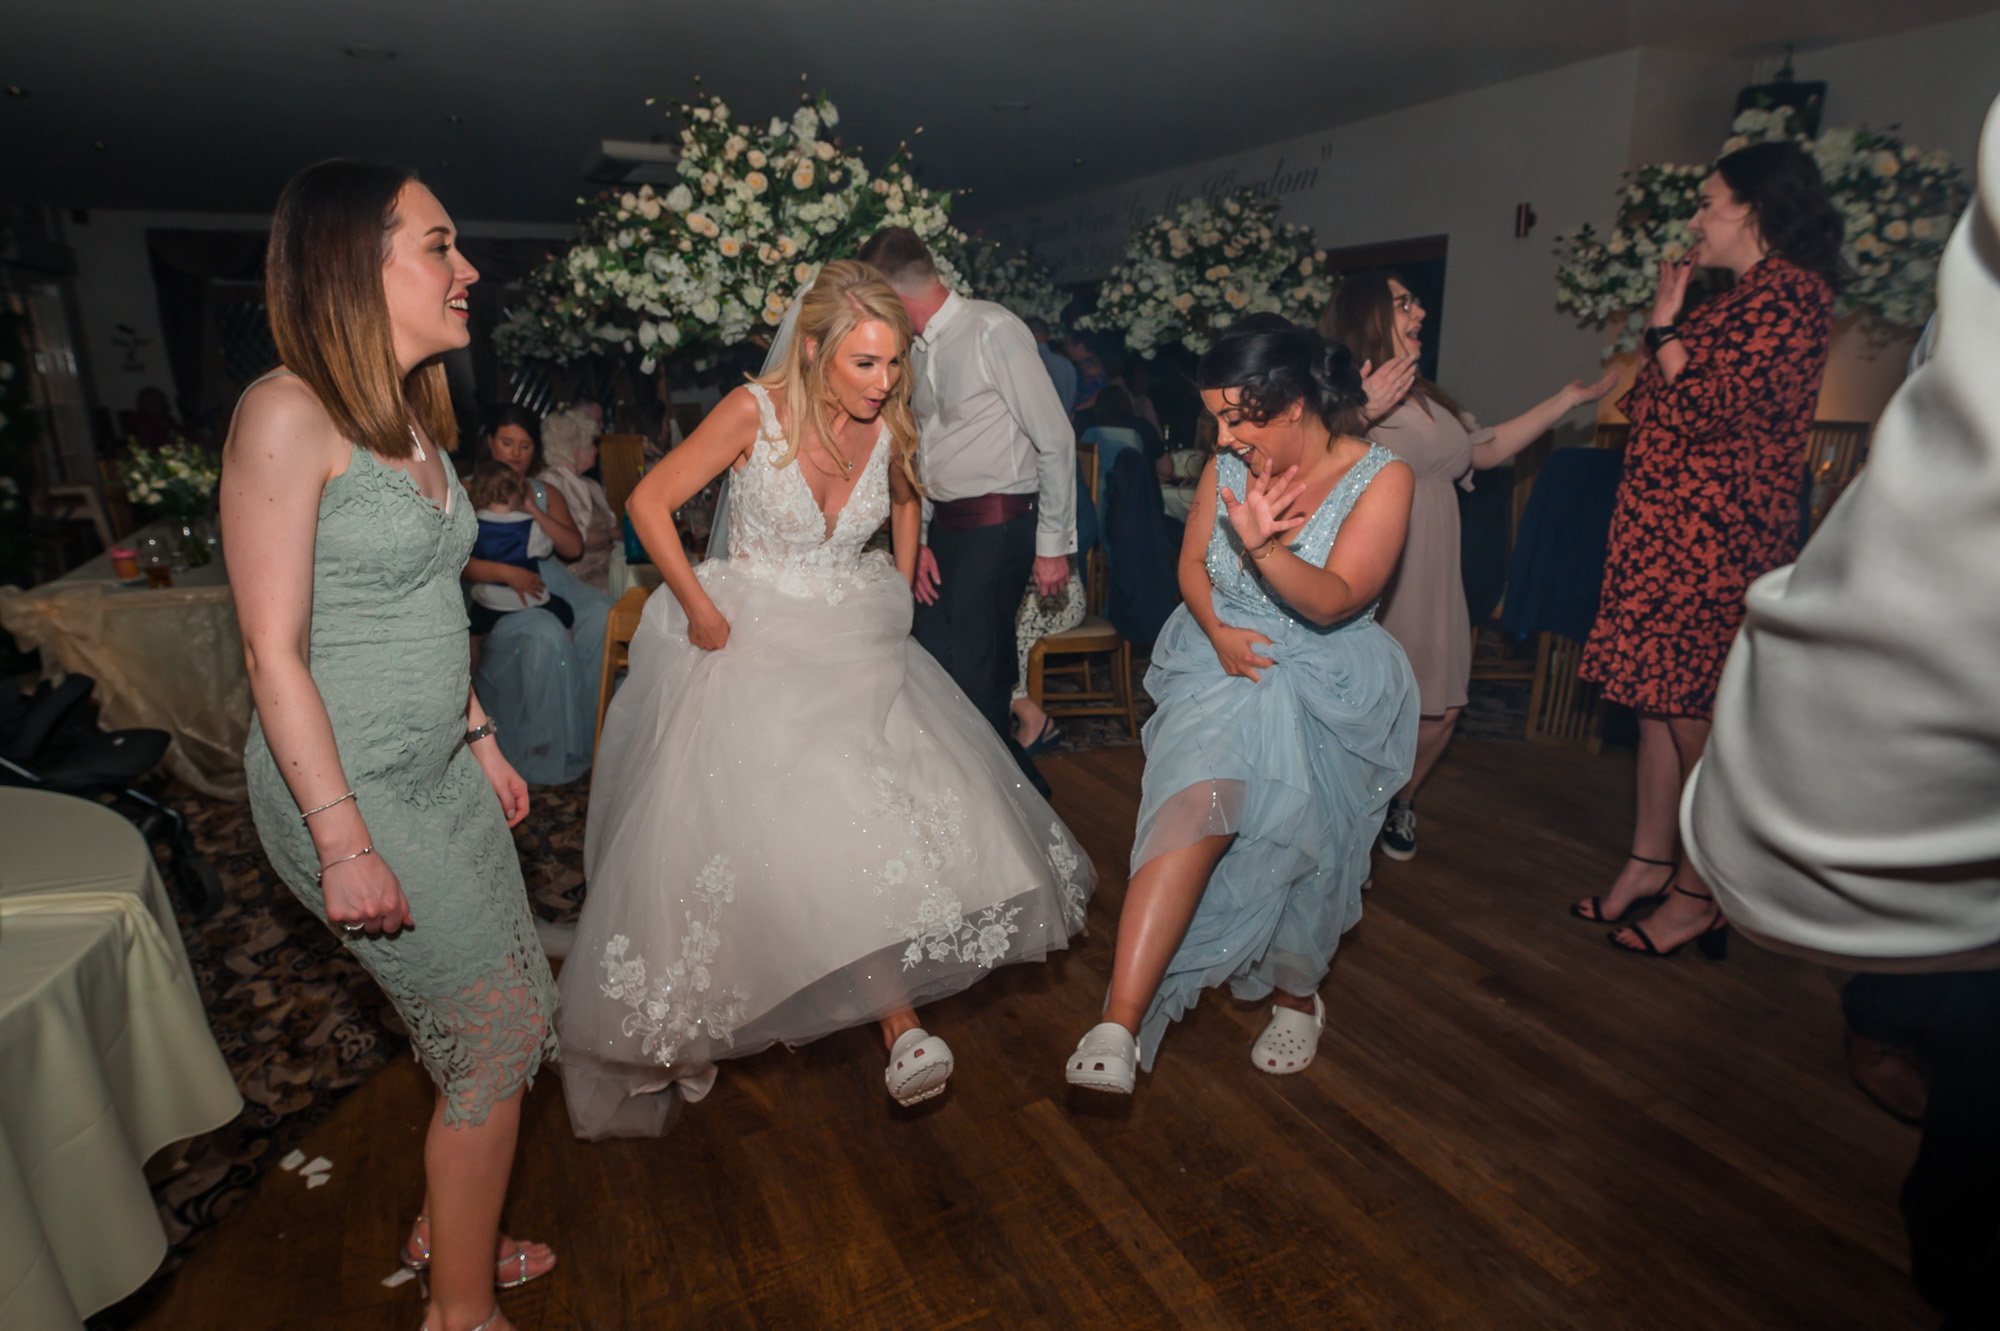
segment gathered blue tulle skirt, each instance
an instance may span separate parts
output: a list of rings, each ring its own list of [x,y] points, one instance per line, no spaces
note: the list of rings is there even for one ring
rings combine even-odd
[[[539,571],[549,592],[568,601],[574,613],[574,626],[566,629],[554,615],[538,611],[508,612],[483,642],[474,687],[484,708],[497,724],[500,749],[524,779],[532,785],[557,785],[576,780],[590,770],[607,618],[612,601],[608,594],[576,579],[554,559],[543,559]]]
[[[1227,983],[1240,1000],[1260,1000],[1277,988],[1302,996],[1319,988],[1342,935],[1360,919],[1362,888],[1388,803],[1412,771],[1419,704],[1415,679],[1401,648],[1368,614],[1327,629],[1307,625],[1280,613],[1251,614],[1234,605],[1224,610],[1225,622],[1261,632],[1273,641],[1262,653],[1275,662],[1255,681],[1225,673],[1208,638],[1184,605],[1172,614],[1155,645],[1145,683],[1158,708],[1143,732],[1146,760],[1131,869],[1135,876],[1148,861],[1215,835],[1232,835],[1138,1033],[1143,1067],[1150,1069],[1165,1029],[1197,1003],[1203,990]]]

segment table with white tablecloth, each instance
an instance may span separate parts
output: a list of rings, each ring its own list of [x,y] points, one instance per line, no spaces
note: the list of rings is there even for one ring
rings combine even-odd
[[[105,727],[166,730],[172,738],[164,763],[177,778],[204,794],[239,802],[246,797],[242,758],[252,710],[247,675],[224,562],[217,547],[217,556],[207,565],[175,572],[172,587],[153,588],[116,579],[107,553],[34,590],[0,587],[0,622],[26,650],[40,651],[45,670],[84,673],[97,681],[96,697]],[[133,542],[168,531],[163,525],[135,532]]]
[[[239,1114],[243,1103],[211,1033],[166,890],[147,844],[123,817],[91,801],[40,791],[0,788],[0,1118],[0,1327],[60,1331],[133,1292],[157,1269],[168,1245],[143,1167],[162,1148],[223,1125]]]

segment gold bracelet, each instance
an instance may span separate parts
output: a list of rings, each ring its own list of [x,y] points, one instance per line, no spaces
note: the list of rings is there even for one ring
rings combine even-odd
[[[1250,552],[1252,559],[1260,561],[1268,557],[1280,544],[1275,536],[1271,536],[1258,550]]]

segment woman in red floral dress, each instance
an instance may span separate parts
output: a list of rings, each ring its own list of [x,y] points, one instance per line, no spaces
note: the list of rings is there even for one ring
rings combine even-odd
[[[1646,333],[1649,355],[1621,406],[1632,423],[1610,542],[1599,615],[1583,653],[1582,676],[1601,684],[1603,696],[1639,711],[1638,807],[1631,855],[1609,891],[1571,906],[1580,920],[1617,924],[1645,903],[1663,903],[1647,923],[1615,930],[1613,945],[1659,956],[1699,938],[1705,953],[1719,957],[1725,940],[1720,912],[1690,867],[1679,864],[1677,815],[1680,792],[1705,743],[1717,684],[1752,580],[1796,557],[1806,446],[1825,364],[1843,229],[1810,156],[1791,143],[1766,143],[1729,153],[1702,185],[1687,256],[1665,265]],[[1736,282],[1678,324],[1690,276],[1696,265],[1728,268]]]

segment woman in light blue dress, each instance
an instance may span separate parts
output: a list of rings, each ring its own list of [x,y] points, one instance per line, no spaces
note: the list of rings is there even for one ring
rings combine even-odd
[[[1302,1071],[1312,1060],[1326,1011],[1317,993],[1342,934],[1358,920],[1371,849],[1391,795],[1409,777],[1414,751],[1419,696],[1408,661],[1372,613],[1403,549],[1414,474],[1386,450],[1356,437],[1366,396],[1347,350],[1273,315],[1248,318],[1203,356],[1196,373],[1205,406],[1217,421],[1219,450],[1198,484],[1179,567],[1184,602],[1160,634],[1145,683],[1159,707],[1146,728],[1142,799],[1104,1020],[1085,1035],[1065,1069],[1069,1083],[1129,1095],[1137,1066],[1150,1069],[1164,1031],[1210,988],[1227,982],[1241,1000],[1273,999],[1272,1020],[1251,1050],[1255,1066],[1273,1075]]]
[[[496,725],[500,748],[524,779],[533,785],[558,785],[579,779],[591,766],[606,621],[612,601],[608,594],[573,577],[559,562],[582,554],[585,541],[562,494],[541,479],[542,453],[538,419],[520,407],[509,406],[494,417],[480,446],[496,461],[525,475],[535,500],[534,519],[548,533],[559,559],[543,559],[538,573],[477,559],[467,562],[467,581],[542,586],[568,602],[574,613],[574,626],[566,628],[551,616],[507,615],[480,643],[474,663],[476,687]]]

